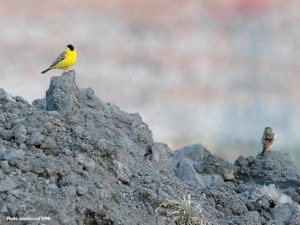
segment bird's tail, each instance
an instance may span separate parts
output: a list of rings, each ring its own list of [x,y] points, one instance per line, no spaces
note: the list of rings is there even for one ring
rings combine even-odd
[[[53,68],[49,67],[49,68],[41,72],[41,73],[45,73]]]

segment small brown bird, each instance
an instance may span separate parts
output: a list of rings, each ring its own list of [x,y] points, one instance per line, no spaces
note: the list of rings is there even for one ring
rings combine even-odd
[[[263,134],[262,139],[262,143],[263,149],[261,155],[264,155],[266,151],[270,151],[271,150],[270,148],[273,143],[275,138],[275,134],[272,129],[271,127],[266,127]]]

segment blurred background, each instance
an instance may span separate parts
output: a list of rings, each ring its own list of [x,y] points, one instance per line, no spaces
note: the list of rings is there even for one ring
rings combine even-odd
[[[49,85],[50,78],[61,74],[61,70],[53,70],[43,75],[40,72],[49,66],[66,45],[71,43],[77,48],[78,61],[72,68],[76,70],[77,83],[80,88],[91,87],[100,99],[117,105],[127,112],[139,112],[152,131],[156,141],[166,143],[172,149],[200,142],[212,152],[232,161],[240,155],[257,155],[261,150],[261,137],[265,126],[271,126],[278,135],[273,149],[290,153],[295,161],[300,165],[300,89],[300,31],[299,27],[300,15],[300,2],[295,0],[162,0],[158,1],[148,0],[71,0],[36,1],[0,0],[0,50],[1,66],[0,87],[12,94],[21,96],[30,102],[38,98],[43,98]]]

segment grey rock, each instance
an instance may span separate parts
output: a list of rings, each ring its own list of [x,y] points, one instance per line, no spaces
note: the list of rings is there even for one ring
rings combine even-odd
[[[61,115],[59,111],[46,111],[46,115],[47,115],[60,118],[61,116]]]
[[[60,224],[65,225],[72,225],[77,223],[71,218],[71,217],[64,213],[60,213],[59,218],[59,220]]]
[[[73,155],[72,154],[72,151],[69,149],[62,149],[62,151],[61,152],[66,155],[69,156]]]
[[[6,175],[4,174],[2,170],[0,170],[0,180],[1,180],[5,179]]]
[[[16,96],[15,99],[17,102],[21,102],[21,103],[26,105],[29,106],[30,104],[23,98],[19,96]]]
[[[4,145],[0,143],[0,154],[4,153],[7,149]]]
[[[0,193],[3,192],[15,189],[16,188],[22,184],[22,181],[18,180],[20,179],[7,177],[5,179],[0,182]]]
[[[132,173],[128,167],[120,162],[115,160],[114,163],[116,168],[117,178],[119,181],[125,184],[131,185],[130,184],[130,179],[132,175]]]
[[[72,130],[75,135],[75,137],[80,138],[83,136],[84,131],[84,127],[80,126],[74,126],[73,125]]]
[[[15,100],[12,95],[7,92],[1,88],[0,89],[0,103],[5,103],[11,101],[11,102],[15,102]]]
[[[75,196],[76,194],[76,189],[73,185],[70,185],[62,187],[62,194],[67,197]]]
[[[7,160],[9,162],[15,159],[22,160],[24,160],[25,156],[25,154],[24,150],[20,149],[19,150],[15,149],[12,149],[8,150],[4,151],[6,152],[0,153],[0,159],[5,160]]]
[[[5,117],[5,115],[4,114],[0,114],[0,123],[4,124],[6,120]]]
[[[205,147],[200,144],[184,147],[175,151],[173,155],[173,162],[175,174],[185,182],[189,182],[203,184],[207,181],[206,185],[210,185],[215,179],[210,179],[217,176],[219,176],[216,180],[218,183],[221,179],[224,180],[234,180],[235,176],[234,175],[235,170],[234,165],[221,158],[210,153]],[[203,176],[209,177],[205,175],[214,175],[208,179],[203,179]]]
[[[46,110],[46,100],[44,99],[37,99],[33,101],[32,104],[33,106],[41,110]]]
[[[55,149],[57,148],[57,144],[54,138],[50,137],[46,137],[42,143],[41,148],[44,149]]]
[[[249,157],[245,158],[241,156],[234,162],[237,167],[236,175],[241,180],[245,182],[254,182],[261,185],[270,184],[276,184],[277,188],[292,197],[294,201],[299,201],[300,197],[300,193],[297,193],[297,189],[300,185],[300,169],[296,167],[296,166],[289,156],[280,152],[274,151],[270,152],[262,158],[260,155],[255,158],[253,157]]]
[[[39,132],[38,131],[34,131],[29,137],[28,142],[29,145],[34,146],[39,146],[43,143],[44,139],[44,136]]]
[[[22,143],[26,142],[26,138],[27,138],[26,136],[27,132],[26,134],[26,129],[24,125],[20,125],[20,126],[15,127],[13,131],[14,139],[15,137],[15,142],[19,145],[24,144]]]
[[[5,173],[9,173],[10,172],[10,168],[8,162],[9,161],[4,160],[6,161],[2,161],[1,164],[1,170]]]
[[[58,186],[55,184],[50,184],[46,187],[50,190],[53,191],[58,190]]]
[[[168,147],[166,144],[160,143],[154,143],[147,151],[144,156],[147,159],[151,160],[157,169],[159,169],[162,171],[168,171],[168,173],[174,173],[172,167],[172,156],[173,156],[172,152]]]
[[[78,186],[76,189],[76,191],[77,195],[81,195],[79,196],[87,194],[88,190],[88,188],[84,186]]]
[[[18,208],[19,207],[15,205],[12,205],[8,206],[8,214],[13,217],[17,217]]]
[[[18,189],[14,189],[9,191],[6,193],[12,195],[17,198],[22,198],[24,196],[24,192],[22,190]]]
[[[254,203],[255,210],[260,211],[266,210],[270,210],[270,208],[274,207],[275,203],[274,202],[271,198],[266,195],[264,195],[262,196],[256,200],[255,205]]]
[[[8,213],[8,209],[7,205],[2,205],[1,210],[0,208],[0,212],[2,215],[6,215]]]
[[[28,172],[30,171],[32,167],[31,166],[31,165],[28,161],[24,160],[18,160],[16,161],[15,161],[14,165],[21,171]]]
[[[95,168],[96,164],[94,160],[90,158],[87,158],[82,154],[77,153],[75,158],[79,164],[84,166],[85,169],[89,170],[93,170]]]
[[[57,111],[66,117],[73,122],[78,122],[82,120],[80,114],[80,92],[75,82],[75,75],[74,71],[69,73],[64,73],[58,77],[52,77],[49,89],[46,92],[46,110],[51,111]]]
[[[289,204],[280,204],[278,205],[272,209],[271,210],[271,214],[274,218],[275,221],[279,224],[291,224],[291,221],[297,212],[298,215],[298,219],[299,217],[299,210],[298,212],[294,209],[290,207],[289,208]],[[299,225],[299,220],[298,223]]]
[[[1,138],[5,140],[11,140],[13,137],[14,136],[13,132],[14,134],[13,130],[2,130],[1,133]]]
[[[22,117],[20,118],[18,118],[13,121],[13,126],[18,127],[16,126],[20,126],[24,124],[26,120],[26,118]]]
[[[110,199],[111,199],[112,195],[112,193],[107,189],[100,189],[102,190],[98,191],[98,195],[97,196],[99,199],[100,200],[104,201]]]
[[[184,182],[188,184],[197,184],[203,186],[205,186],[205,184],[203,180],[201,179],[201,175],[199,175],[193,166],[193,164],[192,160],[188,159],[183,159],[179,161],[176,161],[174,164],[175,170],[174,168],[175,174],[175,175],[181,179]]]

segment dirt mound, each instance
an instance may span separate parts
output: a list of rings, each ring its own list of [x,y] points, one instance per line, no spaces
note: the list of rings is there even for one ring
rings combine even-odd
[[[90,225],[99,224],[179,224],[183,212],[189,211],[192,218],[202,218],[201,223],[218,224],[299,224],[300,219],[299,210],[299,172],[289,159],[279,153],[268,155],[263,158],[239,158],[234,165],[219,157],[211,154],[201,145],[188,146],[173,152],[164,144],[154,142],[150,130],[137,113],[127,113],[120,110],[117,106],[103,102],[96,97],[92,89],[79,89],[75,82],[75,73],[71,71],[52,79],[45,99],[35,100],[32,105],[20,97],[13,97],[1,89],[0,96],[0,224],[63,224],[67,225],[82,224]],[[200,220],[194,219],[194,224],[200,224]],[[267,184],[262,179],[272,181]]]

